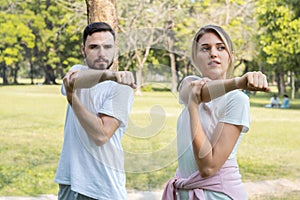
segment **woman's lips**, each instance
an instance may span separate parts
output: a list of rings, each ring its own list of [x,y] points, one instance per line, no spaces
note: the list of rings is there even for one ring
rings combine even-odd
[[[214,60],[210,62],[207,64],[210,66],[217,66],[221,64],[219,61],[216,61]]]

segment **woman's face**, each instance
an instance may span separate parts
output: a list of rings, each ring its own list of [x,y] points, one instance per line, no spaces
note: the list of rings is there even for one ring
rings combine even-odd
[[[230,63],[230,57],[225,45],[225,44],[217,34],[212,32],[208,32],[203,35],[198,41],[196,53],[196,65],[202,73],[203,77],[207,77],[213,80],[220,79],[225,79],[226,77],[226,73]]]

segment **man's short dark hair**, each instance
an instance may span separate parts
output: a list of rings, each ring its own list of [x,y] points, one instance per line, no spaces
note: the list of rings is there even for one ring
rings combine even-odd
[[[114,41],[115,39],[115,33],[113,29],[112,29],[110,25],[104,22],[93,22],[86,26],[85,30],[84,28],[83,37],[83,45],[85,45],[86,40],[88,36],[89,36],[96,32],[108,31],[113,35]]]

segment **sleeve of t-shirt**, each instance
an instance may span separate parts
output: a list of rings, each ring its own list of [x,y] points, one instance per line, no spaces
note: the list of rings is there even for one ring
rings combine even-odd
[[[101,107],[97,109],[97,112],[111,116],[117,119],[120,123],[120,127],[124,127],[126,128],[128,124],[128,120],[130,112],[132,107],[133,101],[133,97],[134,97],[132,88],[128,86],[115,83],[109,88],[109,92],[105,95],[107,95],[102,106]]]
[[[193,75],[188,75],[190,76],[186,76],[180,83],[178,87],[179,94],[178,99],[179,104],[185,104],[183,99],[184,97],[180,96],[183,95],[187,95],[190,93],[186,92],[180,92],[180,91],[182,88],[183,83],[189,79],[193,79],[189,81],[198,80],[202,79],[201,78],[197,76]],[[185,97],[185,99],[187,99],[187,97]]]
[[[81,65],[77,64],[79,65],[75,65],[70,68],[69,72],[76,70],[80,70],[88,68],[85,66]],[[61,89],[61,94],[64,96],[66,96],[66,91],[64,85],[65,84],[62,84]]]
[[[239,91],[235,91],[226,99],[226,103],[224,116],[220,121],[231,124],[243,126],[242,132],[248,132],[250,125],[250,108],[249,97],[241,92]]]

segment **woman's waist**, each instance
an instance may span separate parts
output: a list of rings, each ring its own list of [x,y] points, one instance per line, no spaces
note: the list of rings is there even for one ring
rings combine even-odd
[[[188,178],[193,175],[193,174],[198,173],[198,167],[196,163],[197,162],[190,162],[188,166],[187,166],[183,164],[179,165],[176,173],[177,175],[178,176],[182,178]],[[238,164],[236,159],[235,157],[231,159],[228,159],[223,165],[213,176],[217,174],[224,173],[224,172],[231,173],[236,173],[238,170]]]

